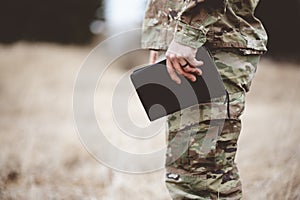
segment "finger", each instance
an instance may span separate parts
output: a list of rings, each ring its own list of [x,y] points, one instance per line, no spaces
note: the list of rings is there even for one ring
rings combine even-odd
[[[182,69],[186,72],[195,73],[200,76],[201,74],[202,76],[202,70],[198,68],[192,67],[188,65],[189,66],[187,66],[184,68]]]
[[[203,65],[203,61],[199,60],[195,59],[197,58],[191,57],[186,57],[185,59],[188,61],[191,66],[195,67],[199,67]]]
[[[188,60],[187,62],[183,57],[178,57],[178,59],[182,69],[186,72],[190,72],[195,73],[200,76],[202,73],[201,69],[194,67],[190,65],[189,66]],[[184,65],[188,64],[187,66]],[[183,67],[184,66],[186,67]]]
[[[177,59],[179,63],[182,68],[186,68],[184,67],[187,66],[189,63],[185,60],[183,56],[179,55],[177,55]]]
[[[190,73],[183,71],[183,70],[180,65],[177,59],[176,59],[172,61],[171,61],[174,67],[178,73],[184,76],[192,81],[196,81],[196,77],[191,73]]]
[[[167,70],[172,80],[176,82],[178,84],[182,83],[181,82],[180,78],[179,78],[175,72],[175,71],[171,62],[168,58],[166,61],[167,61]]]
[[[197,75],[201,75],[201,73],[202,73],[200,69],[196,68],[190,66],[189,64],[184,58],[181,54],[177,54],[176,57],[181,69],[184,71],[182,72],[187,72],[187,74],[191,77],[186,77],[193,81],[194,80],[196,79],[196,76],[195,79],[193,77],[190,73],[196,73]]]
[[[158,52],[156,51],[151,50],[150,53],[149,62],[150,64],[154,64],[157,60],[158,56]]]

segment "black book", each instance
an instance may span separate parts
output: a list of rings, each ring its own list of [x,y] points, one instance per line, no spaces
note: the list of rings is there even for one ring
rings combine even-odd
[[[222,80],[218,72],[214,61],[208,51],[205,47],[199,48],[196,56],[197,60],[201,60],[205,63],[199,68],[203,71],[201,76],[196,75],[197,81],[193,82],[178,74],[181,80],[181,84],[175,83],[169,76],[166,66],[166,60],[163,60],[157,63],[143,67],[134,71],[133,72],[130,77],[133,84],[150,121],[157,119],[185,108],[198,104],[210,102],[212,98],[217,98],[226,95],[226,91]]]

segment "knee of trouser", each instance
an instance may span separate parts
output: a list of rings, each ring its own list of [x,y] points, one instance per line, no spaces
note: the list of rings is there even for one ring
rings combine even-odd
[[[176,169],[182,169],[187,171],[193,175],[197,175],[205,173],[218,168],[222,168],[225,166],[232,165],[234,161],[237,149],[237,143],[241,128],[240,120],[236,119],[226,119],[224,120],[200,122],[197,126],[192,126],[183,131],[170,133],[166,157],[166,166]]]

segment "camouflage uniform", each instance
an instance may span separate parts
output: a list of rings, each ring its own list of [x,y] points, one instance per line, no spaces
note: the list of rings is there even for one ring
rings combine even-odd
[[[241,129],[240,117],[244,109],[245,103],[245,93],[249,91],[250,85],[256,71],[260,55],[266,51],[267,35],[260,21],[254,17],[254,10],[259,0],[149,0],[143,27],[142,48],[166,50],[172,39],[180,43],[197,48],[205,44],[211,52],[229,95],[229,104],[228,109],[224,109],[224,99],[215,100],[210,103],[197,105],[185,109],[168,116],[168,148],[166,156],[166,185],[172,198],[176,200],[187,199],[242,199],[242,190],[237,168],[234,162],[237,148],[237,142]],[[189,143],[187,148],[177,160],[178,150],[185,142]],[[203,153],[202,149],[208,138],[211,137],[210,148],[207,153]],[[175,136],[182,139],[174,142]],[[224,115],[224,110],[229,111],[228,115]]]

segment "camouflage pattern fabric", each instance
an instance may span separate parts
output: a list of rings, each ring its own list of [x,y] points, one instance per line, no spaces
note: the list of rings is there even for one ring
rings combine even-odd
[[[145,15],[143,26],[142,47],[148,49],[166,50],[173,38],[179,43],[196,48],[198,48],[204,44],[213,48],[236,48],[245,54],[261,54],[266,51],[267,35],[262,23],[254,16],[254,12],[259,0],[149,0],[147,9]]]
[[[226,115],[226,111],[223,99],[213,101],[212,103],[196,105],[177,112],[168,117],[168,148],[166,156],[166,185],[173,200],[185,200],[189,199],[206,200],[214,199],[231,200],[242,199],[242,188],[237,168],[234,161],[237,149],[237,143],[241,128],[241,124],[240,117],[243,112],[245,104],[245,93],[249,91],[250,85],[255,73],[260,55],[242,55],[238,52],[221,49],[212,52],[218,70],[221,75],[226,88],[229,93],[230,100],[229,102],[230,118]],[[211,136],[210,150],[206,153],[203,153],[202,148],[206,139]],[[178,159],[174,159],[177,155],[180,148],[187,140],[189,144],[187,148]],[[174,136],[183,138],[174,142]]]

